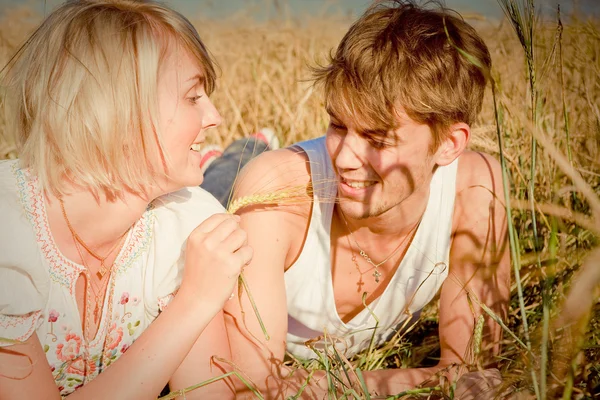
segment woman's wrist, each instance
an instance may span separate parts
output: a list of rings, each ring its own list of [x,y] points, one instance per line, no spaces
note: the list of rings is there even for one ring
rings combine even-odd
[[[191,313],[197,316],[200,315],[204,315],[209,316],[209,320],[221,310],[224,305],[217,301],[211,301],[211,299],[206,299],[203,294],[185,285],[182,285],[177,292],[173,301],[178,300],[182,307],[187,313]]]

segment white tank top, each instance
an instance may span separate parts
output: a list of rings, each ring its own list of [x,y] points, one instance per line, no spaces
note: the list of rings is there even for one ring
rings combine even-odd
[[[449,165],[437,169],[433,175],[427,207],[413,240],[398,268],[382,295],[369,304],[369,308],[379,320],[377,328],[375,319],[366,308],[347,323],[342,321],[336,310],[332,281],[330,247],[330,228],[337,185],[330,159],[326,150],[324,136],[297,144],[308,155],[314,189],[314,202],[307,237],[301,253],[296,261],[284,274],[288,312],[287,350],[296,357],[304,359],[316,358],[316,353],[304,344],[309,340],[326,336],[328,341],[318,340],[310,344],[320,350],[326,345],[330,347],[334,341],[338,350],[348,358],[367,348],[374,333],[374,344],[379,345],[389,339],[412,318],[416,318],[424,306],[434,297],[448,274],[449,257],[458,159]]]

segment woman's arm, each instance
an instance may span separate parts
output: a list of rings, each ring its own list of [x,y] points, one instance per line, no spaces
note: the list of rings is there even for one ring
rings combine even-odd
[[[177,295],[169,305],[125,353],[113,364],[92,381],[72,394],[68,398],[103,399],[137,399],[156,398],[188,353],[201,334],[220,310],[232,291],[242,266],[251,260],[252,250],[245,245],[246,235],[238,226],[239,217],[218,214],[209,218],[193,231],[187,242],[185,271],[182,285]],[[4,348],[0,353],[0,399],[27,398],[60,398],[37,334],[24,343]],[[229,390],[223,385],[224,392]]]
[[[218,378],[232,370],[231,366],[216,359],[218,357],[228,361],[233,361],[222,312],[219,312],[213,319],[197,340],[169,382],[170,390],[174,391],[184,389],[201,383],[212,378]],[[217,398],[222,399],[235,397],[232,379],[221,379],[206,386],[185,393],[185,399],[208,399]]]
[[[194,301],[190,296],[182,296],[178,293],[166,310],[161,314],[120,358],[91,382],[80,388],[68,397],[74,399],[113,399],[156,398],[186,355],[200,334],[210,321],[212,316],[208,311],[215,306]],[[0,399],[30,398],[41,399],[61,398],[51,373],[46,357],[39,340],[35,334],[24,343],[4,348],[0,353]],[[194,314],[198,318],[190,318]],[[30,358],[32,366],[28,366]]]

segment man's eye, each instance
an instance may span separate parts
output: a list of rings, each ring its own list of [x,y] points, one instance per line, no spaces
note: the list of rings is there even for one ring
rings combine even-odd
[[[335,129],[336,130],[342,130],[340,131],[346,130],[346,127],[342,126],[343,125],[336,124],[332,122],[330,122],[331,127]]]
[[[383,149],[390,146],[390,145],[387,141],[381,140],[379,140],[371,138],[369,141],[370,145],[377,149]]]

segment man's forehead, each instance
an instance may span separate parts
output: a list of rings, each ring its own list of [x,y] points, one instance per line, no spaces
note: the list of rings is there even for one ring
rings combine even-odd
[[[396,130],[408,122],[411,119],[404,113],[393,116],[390,115],[390,119],[393,118],[393,121],[388,121],[384,124],[380,123],[369,122],[369,118],[358,114],[349,115],[340,113],[328,105],[325,110],[330,116],[332,118],[339,122],[351,127],[361,133],[361,134],[382,136],[384,135],[389,137],[396,136]]]

